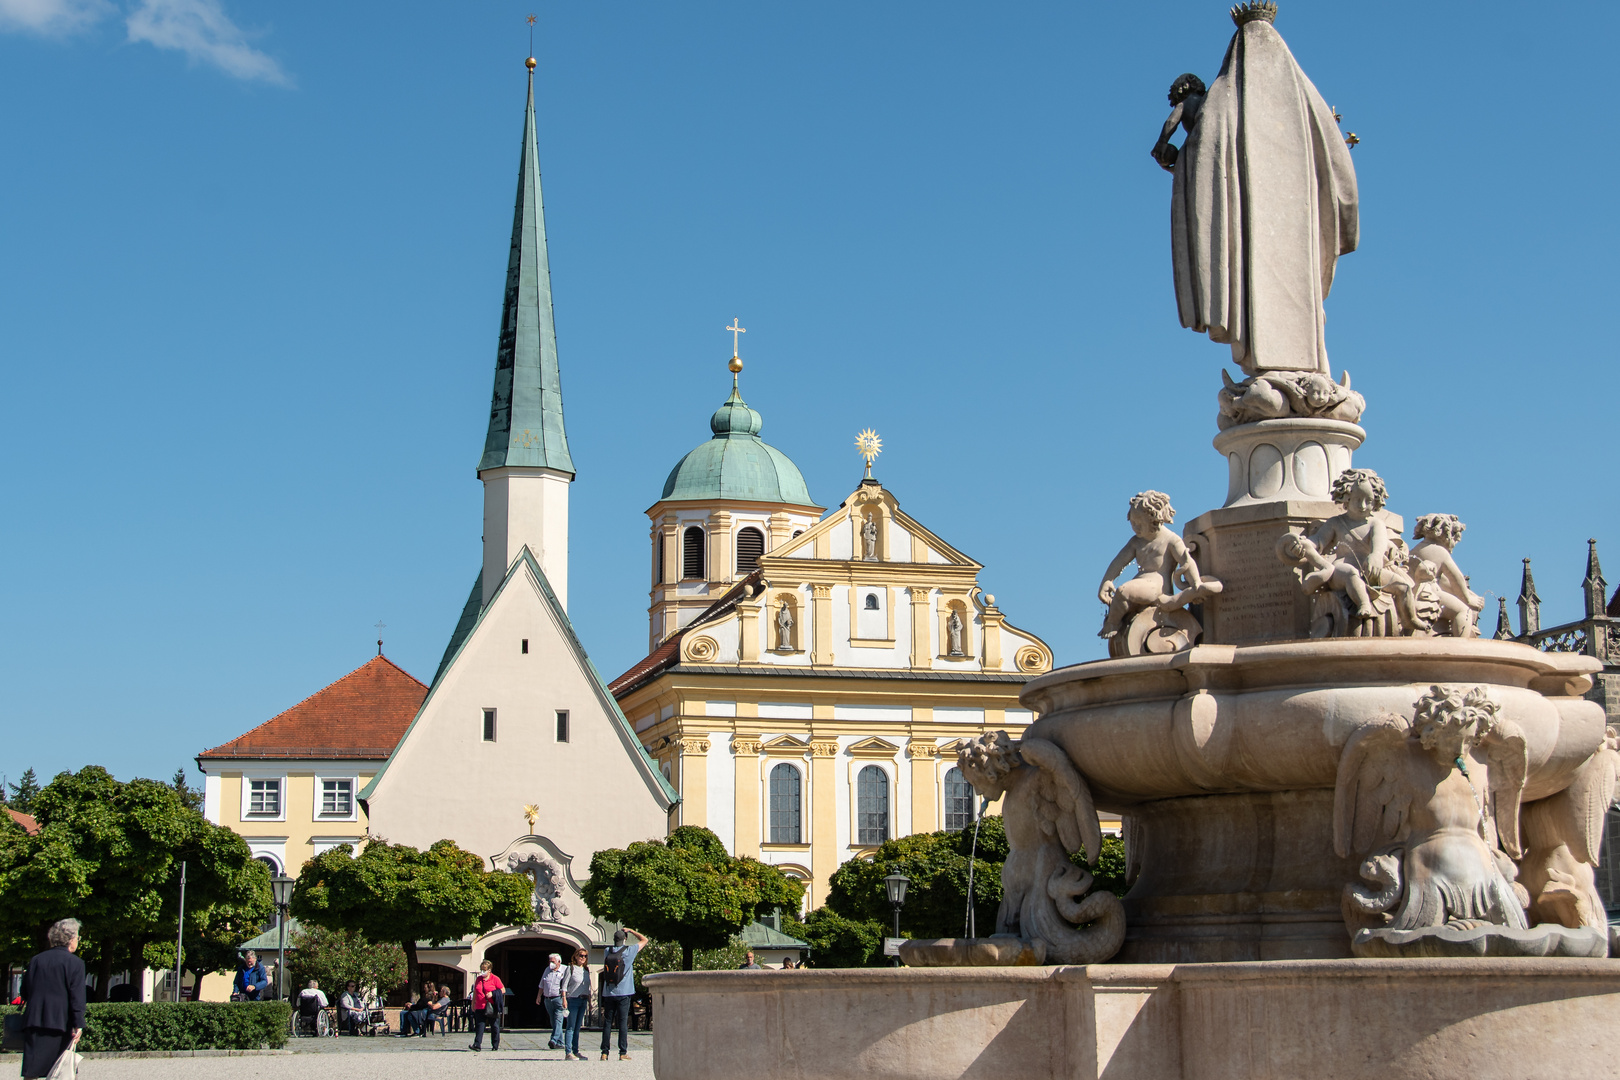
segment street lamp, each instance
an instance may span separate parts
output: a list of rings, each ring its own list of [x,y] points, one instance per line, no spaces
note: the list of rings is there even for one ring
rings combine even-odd
[[[894,935],[897,940],[901,936],[899,922],[901,908],[904,903],[909,880],[905,875],[897,871],[884,877],[888,898],[894,908]],[[899,960],[897,956],[895,965],[899,966]]]
[[[274,903],[278,911],[279,948],[276,980],[277,998],[285,998],[285,974],[286,921],[295,879],[282,875],[278,875],[271,878],[271,885]]]

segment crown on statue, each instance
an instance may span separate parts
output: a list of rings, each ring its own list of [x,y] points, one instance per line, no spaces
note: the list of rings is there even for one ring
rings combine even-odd
[[[1233,6],[1230,10],[1231,17],[1236,25],[1240,27],[1250,22],[1257,21],[1274,22],[1277,12],[1277,4],[1271,0],[1245,0],[1245,2]]]

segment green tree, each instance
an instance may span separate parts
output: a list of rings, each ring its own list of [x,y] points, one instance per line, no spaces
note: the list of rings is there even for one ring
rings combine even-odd
[[[823,906],[810,913],[802,923],[784,916],[781,930],[809,943],[811,947],[809,963],[812,967],[827,968],[868,966],[881,957],[880,947],[886,932],[882,924],[875,921],[848,919]]]
[[[594,853],[590,866],[590,878],[581,891],[591,914],[637,928],[654,939],[680,944],[683,970],[694,970],[694,952],[722,948],[756,917],[757,911],[779,907],[797,911],[802,899],[803,885],[772,867],[748,857],[732,858],[714,833],[699,826],[680,826],[665,839],[637,842],[624,849],[608,849]]]
[[[861,859],[846,861],[830,878],[826,907],[847,919],[892,927],[893,913],[883,878],[898,871],[910,880],[900,915],[901,933],[918,938],[959,937],[965,933],[971,830],[911,835],[884,843],[870,860]],[[1002,896],[1000,869],[1005,855],[1005,835],[1000,818],[986,818],[981,824],[978,855],[973,861],[973,890],[976,924],[983,936],[991,933]]]
[[[98,993],[103,996],[114,970],[145,966],[147,949],[173,939],[178,913],[178,863],[187,862],[187,924],[208,925],[230,912],[245,925],[264,920],[272,910],[267,874],[240,837],[185,806],[173,786],[144,778],[120,783],[103,768],[92,766],[55,777],[31,802],[41,831],[31,838],[14,829],[0,835],[0,916],[0,940],[24,938],[43,945],[43,932],[53,921],[71,915],[82,922],[86,961],[98,975]]]
[[[204,808],[204,793],[202,789],[189,787],[185,770],[182,766],[176,772],[171,780],[171,785],[180,797],[183,804],[188,808],[201,813]]]
[[[288,966],[291,986],[302,986],[311,978],[316,979],[334,1003],[350,979],[355,981],[362,992],[375,991],[381,998],[406,983],[409,963],[398,942],[375,942],[356,932],[329,929],[312,924],[301,924],[289,941]]]
[[[633,967],[639,979],[661,972],[683,970],[684,949],[678,942],[651,940],[637,954]],[[740,938],[734,937],[722,948],[694,950],[692,971],[735,970],[742,964],[747,947]]]
[[[424,851],[376,838],[356,856],[351,845],[339,845],[306,862],[298,876],[291,902],[291,913],[303,923],[358,933],[373,941],[397,941],[407,958],[409,985],[414,993],[421,983],[416,943],[440,944],[489,931],[500,925],[525,924],[533,920],[532,896],[533,880],[525,874],[485,870],[483,857],[460,849],[452,840],[440,840]]]
[[[41,790],[36,777],[34,769],[30,767],[22,775],[18,783],[9,785],[9,794],[0,792],[4,802],[11,808],[21,813],[32,814],[34,802]]]

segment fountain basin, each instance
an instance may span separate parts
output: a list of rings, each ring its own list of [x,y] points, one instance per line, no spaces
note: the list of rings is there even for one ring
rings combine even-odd
[[[1581,654],[1545,653],[1515,642],[1426,638],[1338,638],[1238,646],[1202,645],[1182,652],[1098,661],[1060,669],[1026,685],[1020,702],[1041,714],[1025,735],[1058,743],[1083,773],[1099,808],[1124,815],[1133,882],[1125,901],[1128,928],[1120,962],[1172,963],[1349,957],[1350,937],[1339,910],[1343,887],[1356,879],[1356,867],[1333,852],[1333,790],[1343,745],[1358,728],[1388,713],[1409,717],[1416,699],[1433,684],[1484,685],[1525,735],[1529,760],[1525,802],[1560,792],[1604,739],[1603,708],[1583,698],[1600,663]]]

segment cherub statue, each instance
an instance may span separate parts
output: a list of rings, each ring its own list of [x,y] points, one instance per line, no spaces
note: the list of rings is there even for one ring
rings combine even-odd
[[[1372,470],[1350,469],[1340,473],[1331,486],[1332,499],[1345,511],[1323,522],[1310,538],[1287,533],[1278,542],[1278,556],[1302,568],[1301,584],[1308,595],[1324,591],[1340,600],[1322,616],[1314,620],[1310,636],[1391,636],[1429,630],[1429,623],[1416,612],[1413,581],[1406,570],[1407,552],[1401,537],[1392,535],[1377,513],[1387,503],[1387,491],[1381,479]]]
[[[1108,565],[1097,598],[1109,608],[1099,636],[1110,640],[1110,656],[1138,655],[1144,652],[1169,652],[1192,645],[1202,633],[1200,625],[1184,606],[1220,592],[1223,585],[1216,579],[1202,577],[1185,543],[1165,525],[1173,521],[1175,512],[1166,493],[1148,490],[1131,498],[1127,517],[1135,533]],[[1134,560],[1139,568],[1135,577],[1117,588],[1113,580]]]
[[[1516,871],[1510,859],[1520,856],[1518,817],[1528,763],[1525,738],[1516,724],[1502,716],[1485,688],[1433,687],[1416,702],[1412,722],[1391,714],[1355,731],[1345,746],[1338,766],[1333,823],[1336,854],[1363,858],[1359,875],[1378,888],[1347,884],[1343,904],[1353,950],[1362,955],[1367,940],[1387,931],[1412,931],[1440,927],[1467,930],[1490,925],[1525,931],[1527,896],[1513,881]]]
[[[1124,939],[1125,917],[1121,901],[1109,891],[1091,892],[1093,875],[1071,863],[1070,853],[1084,852],[1091,866],[1096,866],[1101,846],[1100,824],[1087,784],[1062,749],[1053,742],[1027,736],[1015,747],[1004,730],[957,743],[959,767],[981,798],[1005,797],[1002,811],[1009,849],[1001,874],[1004,897],[997,914],[996,933],[1045,943],[1045,964],[1089,964],[1106,962],[1118,951]]]
[[[1572,928],[1584,926],[1606,931],[1608,923],[1603,900],[1596,888],[1594,871],[1601,856],[1606,812],[1620,800],[1620,729],[1609,726],[1601,748],[1581,766],[1569,786],[1553,796],[1525,804],[1523,811],[1525,851],[1520,863],[1520,879],[1532,899],[1529,908],[1533,921],[1555,923]]]
[[[1223,368],[1223,387],[1218,393],[1219,414],[1218,426],[1223,429],[1240,424],[1287,416],[1332,419],[1354,422],[1359,420],[1365,408],[1365,397],[1351,389],[1349,372],[1345,371],[1339,384],[1319,372],[1267,372],[1235,383]]]
[[[1413,538],[1419,542],[1413,545],[1407,565],[1418,589],[1417,600],[1419,607],[1429,606],[1438,610],[1430,621],[1444,620],[1454,638],[1479,637],[1475,614],[1482,609],[1485,600],[1468,589],[1467,580],[1458,567],[1451,554],[1466,527],[1454,514],[1429,514],[1418,517],[1414,526]]]

